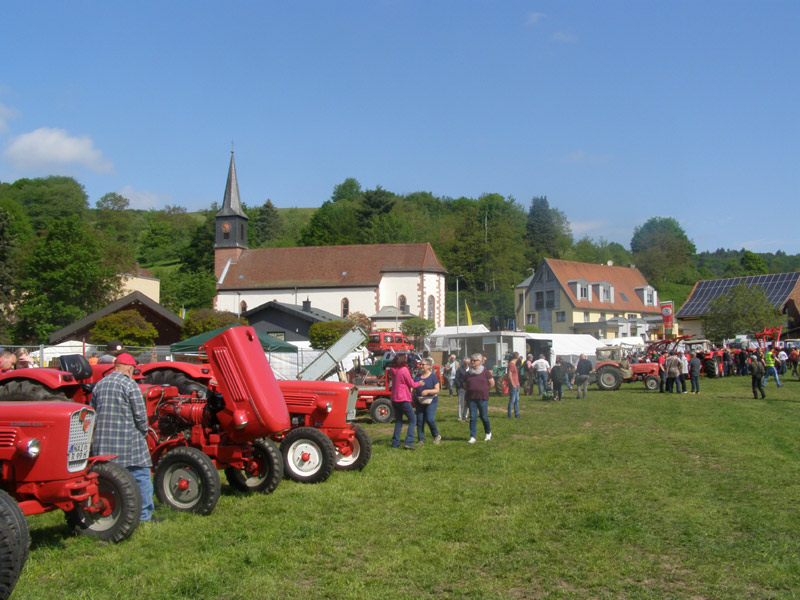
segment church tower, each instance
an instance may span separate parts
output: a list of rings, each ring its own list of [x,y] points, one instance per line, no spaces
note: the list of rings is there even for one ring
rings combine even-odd
[[[247,225],[248,217],[242,208],[239,191],[233,152],[232,150],[222,209],[215,215],[215,277],[219,280],[228,262],[236,262],[247,247]]]

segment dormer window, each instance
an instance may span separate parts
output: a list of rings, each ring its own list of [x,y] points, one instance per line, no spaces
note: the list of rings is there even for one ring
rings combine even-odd
[[[592,291],[588,281],[584,279],[577,279],[566,282],[568,286],[578,301],[591,301],[592,297]]]
[[[648,285],[649,286],[644,286],[636,287],[635,291],[644,305],[647,306],[656,306],[658,302],[657,292],[653,287]]]

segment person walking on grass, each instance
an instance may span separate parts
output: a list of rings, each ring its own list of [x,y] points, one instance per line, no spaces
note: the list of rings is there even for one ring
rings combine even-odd
[[[533,362],[534,373],[537,379],[539,394],[542,395],[547,391],[547,383],[550,370],[550,366],[548,362],[545,358],[544,354],[540,354],[538,359]]]
[[[688,363],[689,369],[689,377],[691,385],[691,393],[695,394],[699,394],[700,388],[700,377],[702,366],[702,362],[695,352],[691,352],[691,358]]]
[[[508,418],[511,419],[513,410],[515,418],[520,418],[519,405],[520,383],[519,379],[518,366],[519,352],[515,352],[505,357],[508,362],[508,367],[507,371],[509,388],[508,414]]]
[[[758,399],[758,392],[763,400],[765,397],[765,393],[764,382],[766,370],[766,364],[759,352],[755,352],[751,357],[749,367],[750,367],[752,391],[754,399]]]
[[[465,382],[466,395],[470,413],[469,425],[470,429],[470,437],[468,443],[472,444],[476,443],[477,425],[478,414],[482,422],[485,434],[484,441],[490,441],[492,436],[490,422],[488,416],[488,405],[489,391],[495,384],[491,371],[482,365],[483,359],[482,354],[477,353],[470,356],[470,367],[466,375]]]
[[[585,399],[587,394],[590,374],[593,369],[592,363],[587,359],[585,354],[580,354],[580,356],[576,366],[576,376],[575,380],[577,389],[577,397]]]
[[[391,443],[392,448],[400,448],[400,436],[402,429],[403,415],[408,419],[408,429],[405,441],[404,448],[411,450],[417,449],[414,443],[414,434],[416,427],[416,417],[412,402],[411,390],[422,386],[422,383],[413,381],[409,370],[407,354],[396,354],[388,371],[391,378],[391,400],[394,411],[395,423],[394,432]]]
[[[773,376],[776,382],[778,388],[782,387],[778,373],[775,365],[776,359],[774,352],[767,349],[764,355],[763,360],[766,366],[765,372],[763,379],[762,386],[765,386],[770,377]]]
[[[468,407],[466,397],[466,392],[465,383],[466,377],[470,364],[469,358],[464,358],[460,366],[456,371],[455,385],[458,396],[458,406],[457,411],[458,421],[461,422],[466,421],[468,417]]]
[[[413,378],[415,382],[421,382],[422,386],[415,390],[415,402],[417,426],[418,445],[424,445],[424,433],[425,425],[427,424],[433,437],[433,444],[439,444],[442,440],[435,420],[440,384],[438,377],[433,371],[433,359],[427,357],[421,360],[421,373]]]
[[[549,378],[552,383],[553,393],[553,401],[561,401],[562,397],[563,388],[567,375],[567,374],[562,362],[562,358],[560,356],[556,358],[556,364],[550,369]]]

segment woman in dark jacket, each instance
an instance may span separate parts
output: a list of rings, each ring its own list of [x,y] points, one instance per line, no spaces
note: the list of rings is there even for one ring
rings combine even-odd
[[[471,365],[466,375],[465,382],[466,393],[470,414],[470,438],[468,443],[474,444],[476,440],[477,419],[479,414],[484,427],[485,435],[484,441],[489,441],[492,437],[490,424],[488,416],[488,405],[489,391],[495,384],[491,370],[485,368],[482,364],[482,354],[472,354],[470,361]]]
[[[550,370],[549,377],[552,383],[554,398],[555,401],[560,401],[562,398],[562,394],[563,386],[566,380],[567,375],[563,365],[561,357],[557,357],[555,365]]]

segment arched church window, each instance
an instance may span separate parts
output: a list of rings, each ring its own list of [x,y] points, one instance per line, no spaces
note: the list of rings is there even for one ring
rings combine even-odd
[[[431,320],[435,320],[435,300],[433,296],[429,296],[428,301],[428,310],[427,319]]]
[[[343,298],[341,302],[341,308],[342,318],[346,318],[349,314],[350,310],[349,309],[349,301],[347,298]]]
[[[407,301],[405,296],[402,295],[398,297],[398,306],[397,308],[402,312],[407,312],[408,308]]]

